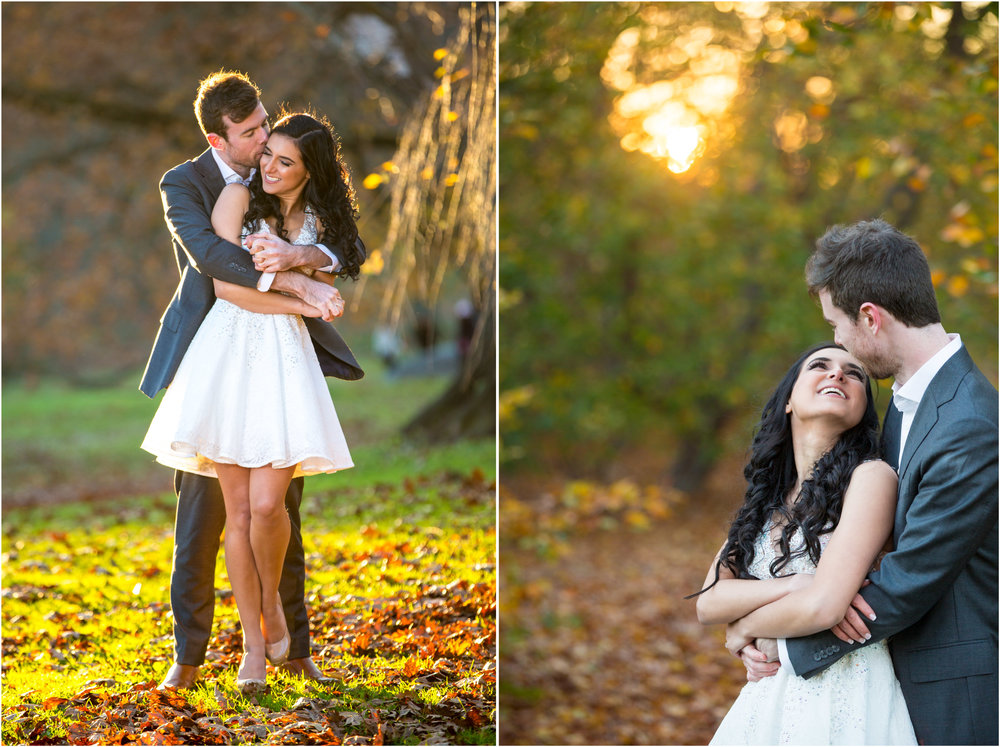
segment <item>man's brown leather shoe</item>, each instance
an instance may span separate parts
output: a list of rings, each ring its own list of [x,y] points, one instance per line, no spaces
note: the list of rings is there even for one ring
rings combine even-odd
[[[189,688],[193,685],[197,677],[198,671],[198,666],[180,664],[175,662],[168,671],[162,682],[158,685],[157,689],[174,688],[184,689]]]
[[[343,673],[337,671],[337,676],[329,676],[323,673],[312,660],[311,657],[303,657],[304,658],[289,659],[281,668],[293,675],[313,680],[319,684],[333,684],[343,679]]]

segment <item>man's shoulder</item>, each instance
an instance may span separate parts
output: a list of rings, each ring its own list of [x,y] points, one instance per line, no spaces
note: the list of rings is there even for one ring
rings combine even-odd
[[[164,173],[160,180],[161,189],[164,185],[178,184],[194,182],[204,183],[205,179],[205,171],[206,165],[204,162],[207,151],[198,156],[183,162],[175,166]]]

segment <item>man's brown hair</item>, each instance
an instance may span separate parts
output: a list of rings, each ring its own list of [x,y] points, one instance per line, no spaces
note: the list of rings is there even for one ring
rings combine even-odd
[[[228,133],[223,117],[228,116],[232,122],[241,122],[251,115],[259,104],[260,90],[244,73],[219,70],[201,81],[194,104],[196,116],[204,134],[214,133],[224,137],[228,142]]]
[[[810,293],[815,296],[823,289],[829,292],[833,305],[840,309],[852,320],[857,320],[860,306],[867,302],[881,306],[906,326],[918,328],[941,322],[927,258],[916,241],[880,218],[847,226],[833,225],[816,243],[816,248],[806,264],[806,278]]]

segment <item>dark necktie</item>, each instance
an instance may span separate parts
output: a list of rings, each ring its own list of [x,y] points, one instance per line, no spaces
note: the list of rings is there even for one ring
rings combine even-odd
[[[895,469],[898,470],[901,430],[901,424],[902,414],[891,400],[884,420],[881,438],[881,448],[883,459]]]

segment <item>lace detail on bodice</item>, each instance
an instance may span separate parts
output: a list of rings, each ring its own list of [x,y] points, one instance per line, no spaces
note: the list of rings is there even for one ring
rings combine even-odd
[[[306,207],[303,225],[294,241],[289,242],[296,245],[309,245],[316,244],[318,240],[316,216],[310,207]],[[274,232],[264,218],[259,219],[254,231],[249,231],[244,227],[241,238],[245,238],[252,233],[267,233],[275,236]]]
[[[781,533],[775,531],[773,519],[769,518],[765,523],[755,545],[755,557],[749,568],[750,573],[758,579],[764,579],[771,578],[770,566],[780,554],[779,548],[773,540],[772,534],[776,536]],[[793,555],[804,547],[801,535],[801,531],[797,529],[790,541],[793,556],[787,564],[780,569],[779,574],[783,576],[801,573],[815,573],[816,567],[807,553],[799,556]],[[825,551],[827,545],[832,535],[832,531],[819,535],[821,551]]]

